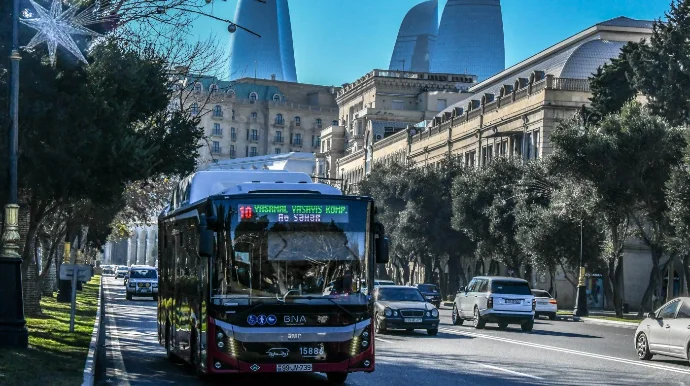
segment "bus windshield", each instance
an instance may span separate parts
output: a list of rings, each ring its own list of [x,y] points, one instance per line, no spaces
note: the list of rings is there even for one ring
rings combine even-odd
[[[221,246],[225,252],[213,262],[212,292],[215,304],[254,302],[314,302],[365,303],[368,263],[366,223],[367,219],[367,205],[363,202],[350,202],[286,203],[273,200],[269,203],[245,202],[236,205],[232,218],[230,230],[223,239],[225,245]]]

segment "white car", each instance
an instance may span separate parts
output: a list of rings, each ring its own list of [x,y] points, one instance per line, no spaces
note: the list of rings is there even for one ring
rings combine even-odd
[[[690,360],[690,298],[682,297],[671,300],[654,312],[647,314],[646,318],[639,324],[635,334],[635,346],[638,356],[641,360],[650,360],[655,354],[687,360]]]
[[[531,291],[536,301],[535,314],[535,318],[542,316],[547,316],[551,320],[555,320],[557,313],[558,309],[557,302],[547,291],[543,290],[534,289]]]
[[[155,267],[139,266],[133,267],[129,269],[128,281],[126,287],[127,292],[126,297],[127,300],[132,300],[132,296],[145,297],[151,297],[156,301],[158,297],[158,275]]]

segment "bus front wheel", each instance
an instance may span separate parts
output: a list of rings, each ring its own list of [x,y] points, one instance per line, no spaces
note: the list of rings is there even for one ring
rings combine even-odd
[[[330,382],[336,384],[344,384],[348,376],[348,373],[344,372],[331,372],[326,374],[329,381]]]

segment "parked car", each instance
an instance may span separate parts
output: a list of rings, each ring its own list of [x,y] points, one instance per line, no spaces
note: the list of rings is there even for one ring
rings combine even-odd
[[[425,298],[437,308],[441,307],[440,306],[441,300],[441,295],[438,288],[435,284],[416,284],[415,287],[420,290],[420,291]]]
[[[547,316],[551,320],[555,320],[556,318],[558,308],[556,299],[553,298],[547,291],[543,290],[534,289],[531,291],[536,301],[535,314],[535,318],[542,316]]]
[[[128,282],[126,289],[127,292],[126,297],[127,300],[132,300],[133,296],[150,297],[157,301],[158,293],[158,275],[155,267],[143,266],[136,266],[129,269]]]
[[[635,334],[635,346],[638,356],[642,360],[650,360],[655,354],[690,360],[690,297],[683,297],[671,300],[654,312],[647,314],[646,318],[640,322]]]
[[[439,312],[433,305],[429,304],[419,290],[416,287],[388,285],[382,285],[375,288],[374,292],[375,306],[375,313],[374,320],[376,333],[384,333],[390,329],[404,329],[408,331],[412,331],[416,329],[426,329],[429,335],[437,335],[439,322]]]
[[[500,329],[505,329],[510,324],[519,324],[523,331],[532,331],[534,325],[535,301],[527,281],[522,279],[507,277],[484,276],[473,278],[467,287],[462,288],[453,301],[452,324],[461,325],[466,320],[472,320],[475,329],[483,329],[487,323],[497,323]]]

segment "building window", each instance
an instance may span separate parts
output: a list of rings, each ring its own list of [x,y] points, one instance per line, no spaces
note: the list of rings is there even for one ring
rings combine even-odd
[[[397,100],[393,100],[392,103],[392,109],[395,110],[404,110],[404,101]]]
[[[218,85],[216,84],[212,84],[210,87],[210,92],[213,93],[218,91]]]
[[[258,114],[256,112],[252,112],[251,115],[251,117],[252,121],[256,122],[258,117]]]
[[[235,156],[235,145],[230,145],[229,155],[233,157]]]
[[[438,111],[442,111],[447,108],[447,100],[445,99],[438,99],[437,102],[437,106],[436,110]]]
[[[212,135],[217,136],[222,136],[222,129],[219,123],[214,123],[214,126],[212,131]]]
[[[282,114],[277,114],[275,120],[275,124],[278,125],[284,125],[284,121],[283,116]]]
[[[294,139],[293,145],[301,145],[302,143],[302,141],[301,134],[295,134]]]
[[[298,116],[297,115],[294,119],[295,123],[295,126],[300,126],[301,124],[301,118]]]
[[[312,147],[316,147],[318,142],[316,140],[317,137],[314,135],[312,135],[311,138],[311,145]]]
[[[216,117],[222,117],[222,109],[220,105],[215,105],[213,109],[213,116]]]
[[[235,91],[232,89],[228,89],[227,94],[227,95],[231,97],[235,97]]]
[[[338,120],[333,120],[332,123],[333,126],[338,126]]]
[[[273,101],[276,102],[280,102],[281,100],[281,99],[280,95],[276,94],[273,97]]]
[[[283,140],[282,131],[276,131],[275,136],[275,142],[278,143],[283,143]]]
[[[212,147],[211,152],[215,154],[219,154],[221,152],[220,143],[221,142],[215,141],[212,142]]]
[[[528,133],[525,140],[525,159],[530,159],[532,154],[532,149],[533,145],[532,140],[532,133]]]
[[[196,94],[200,94],[202,90],[203,87],[202,87],[201,83],[197,82],[194,85],[194,91]]]
[[[275,154],[281,154],[281,149],[279,148],[275,148]]]
[[[541,131],[538,130],[534,131],[534,158],[537,159],[540,157],[540,142],[539,144],[540,138],[540,132]]]
[[[316,119],[316,124],[317,128],[322,128],[322,120],[319,118]]]
[[[233,108],[232,113],[231,119],[234,121],[235,119],[235,111]]]
[[[252,146],[254,147],[251,147],[250,153],[250,157],[254,157],[258,155],[257,148],[257,147]]]
[[[237,139],[236,127],[235,129],[235,127],[231,127],[231,140],[233,140],[233,141]]]
[[[258,94],[255,92],[251,92],[249,96],[250,101],[256,101],[258,98]]]
[[[197,103],[193,103],[191,106],[191,114],[194,115],[199,115],[199,107]]]
[[[257,129],[252,129],[251,131],[251,135],[250,140],[253,141],[258,141],[259,139],[259,134]]]

